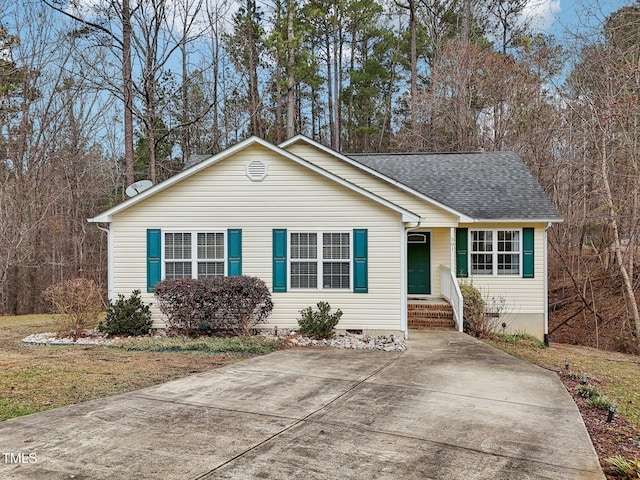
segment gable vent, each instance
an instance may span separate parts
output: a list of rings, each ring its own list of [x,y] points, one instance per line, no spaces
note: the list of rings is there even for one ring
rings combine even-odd
[[[259,160],[253,160],[248,163],[246,167],[246,173],[247,177],[253,181],[262,181],[267,176],[268,172],[268,167],[263,161]]]

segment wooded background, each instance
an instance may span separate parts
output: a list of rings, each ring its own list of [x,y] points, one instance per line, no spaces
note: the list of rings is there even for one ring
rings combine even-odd
[[[123,200],[125,186],[144,177],[156,183],[178,172],[191,155],[213,154],[252,134],[277,143],[299,133],[345,153],[360,152],[513,150],[521,155],[566,220],[549,231],[551,339],[629,351],[637,349],[640,318],[636,299],[640,277],[635,268],[640,214],[640,2],[631,3],[606,15],[590,4],[572,31],[557,37],[537,33],[526,20],[527,0],[265,0],[217,1],[209,0],[22,0],[0,0],[0,313],[17,314],[42,311],[41,292],[50,284],[81,275],[106,285],[106,234],[86,219]]]

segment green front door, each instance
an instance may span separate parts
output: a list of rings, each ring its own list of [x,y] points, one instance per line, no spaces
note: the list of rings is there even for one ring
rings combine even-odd
[[[408,235],[407,261],[408,277],[408,294],[431,294],[430,275],[430,233],[413,233]]]

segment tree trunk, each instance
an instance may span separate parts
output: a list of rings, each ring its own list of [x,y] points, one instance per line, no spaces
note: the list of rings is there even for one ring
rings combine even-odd
[[[216,11],[215,22],[211,22],[211,17],[209,18],[213,28],[212,37],[212,42],[213,82],[212,91],[213,95],[212,101],[213,105],[212,135],[213,139],[211,147],[214,151],[200,152],[196,152],[200,154],[209,153],[217,153],[220,149],[220,134],[218,101],[218,94],[220,70],[219,41],[218,24],[219,18]]]
[[[134,159],[133,136],[133,88],[131,58],[131,36],[132,32],[131,23],[131,13],[129,0],[123,0],[122,7],[123,36],[122,40],[123,54],[122,61],[123,83],[124,113],[125,161],[125,177],[127,185],[134,183]]]
[[[295,2],[292,0],[288,0],[287,13],[287,53],[288,57],[287,72],[287,126],[286,130],[287,136],[289,139],[295,135],[295,80],[295,48],[296,46],[294,28],[294,14]]]
[[[275,133],[276,143],[281,143],[285,138],[285,130],[288,132],[288,122],[286,129],[283,124],[284,122],[283,107],[283,103],[282,84],[280,80],[276,78],[275,85],[276,90],[275,94],[276,100],[274,119],[275,127]],[[277,64],[276,68],[279,72],[281,66]]]
[[[462,23],[460,33],[460,39],[464,45],[468,45],[470,43],[471,33],[471,0],[463,0],[462,17],[461,21]]]
[[[411,130],[415,136],[418,126],[418,110],[417,103],[418,99],[417,84],[417,32],[416,23],[415,0],[409,0],[409,19],[410,41],[410,74],[411,104]]]
[[[261,112],[258,85],[258,77],[257,68],[258,64],[257,45],[258,40],[255,35],[255,30],[251,24],[250,29],[250,35],[248,49],[248,70],[250,121],[251,129],[250,134],[262,137],[263,135],[261,124]],[[247,10],[251,23],[255,17],[257,8],[254,0],[248,0],[247,5]]]
[[[181,122],[183,126],[181,131],[182,143],[181,147],[182,155],[182,165],[186,164],[191,154],[190,137],[190,126],[188,126],[189,118],[189,105],[188,101],[189,97],[189,77],[187,61],[187,36],[185,35],[180,43],[180,48],[182,59],[182,76],[181,95],[182,103]],[[183,30],[186,30],[186,25],[183,25]]]
[[[608,158],[606,142],[607,138],[604,134],[602,137],[602,151],[601,172],[606,198],[610,226],[613,233],[613,244],[616,262],[621,274],[623,281],[623,290],[626,304],[628,309],[632,316],[634,324],[634,329],[636,337],[636,342],[640,344],[640,313],[633,288],[633,283],[626,266],[623,256],[615,205],[612,194],[610,185],[608,169]]]
[[[342,114],[341,113],[343,76],[342,59],[343,48],[342,31],[336,24],[336,31],[334,47],[334,77],[335,81],[334,92],[334,114],[335,118],[334,125],[334,140],[335,146],[333,150],[340,151],[341,147]]]
[[[332,61],[330,39],[328,34],[325,34],[325,44],[327,67],[327,103],[328,107],[330,146],[335,150],[337,150],[337,143],[334,139],[335,124],[333,83],[332,72]]]

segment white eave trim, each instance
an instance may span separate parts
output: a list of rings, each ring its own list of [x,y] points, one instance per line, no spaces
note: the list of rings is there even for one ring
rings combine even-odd
[[[520,223],[518,224],[527,223],[561,223],[565,220],[561,218],[548,219],[544,218],[514,218],[512,219],[470,219],[469,221],[461,222],[462,223]]]
[[[171,186],[250,146],[257,144],[317,173],[322,176],[333,181],[402,215],[402,222],[417,222],[421,220],[420,216],[393,203],[340,177],[258,137],[251,137],[230,147],[219,153],[187,169],[135,196],[88,220],[90,222],[111,222],[114,215]]]
[[[103,214],[99,214],[98,216],[92,218],[88,218],[86,222],[93,223],[111,223],[113,218],[109,215],[105,215],[103,212]]]
[[[357,168],[365,172],[397,187],[459,218],[459,223],[472,223],[474,219],[413,189],[402,183],[352,159],[303,135],[298,135],[278,145],[279,147],[285,149],[291,145],[300,141],[304,142]]]

